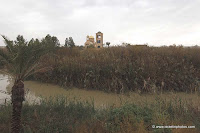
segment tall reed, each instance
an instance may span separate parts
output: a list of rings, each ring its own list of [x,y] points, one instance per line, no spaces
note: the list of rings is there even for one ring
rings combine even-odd
[[[68,87],[72,86],[82,88],[116,92],[118,93],[128,91],[138,91],[144,93],[149,92],[154,93],[152,92],[173,91],[179,91],[190,92],[199,91],[199,87],[200,69],[200,47],[184,47],[180,46],[158,47],[149,47],[130,46],[126,47],[113,47],[101,49],[89,49],[81,50],[78,48],[62,48],[58,49],[56,55],[43,57],[41,61],[41,65],[50,65],[54,68],[51,71],[38,73],[36,76],[35,74],[33,79],[53,83]]]

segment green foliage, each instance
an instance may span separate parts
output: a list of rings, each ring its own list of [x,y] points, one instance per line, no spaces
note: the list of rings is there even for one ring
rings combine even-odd
[[[72,37],[70,37],[68,38],[70,39],[66,38],[64,47],[65,46],[66,47],[70,47],[71,48],[75,47],[75,44]]]
[[[4,65],[5,69],[4,70],[8,73],[12,75],[15,80],[23,80],[30,75],[34,74],[36,72],[41,70],[42,69],[39,64],[40,57],[47,53],[46,48],[42,47],[44,46],[37,44],[40,42],[36,39],[37,40],[32,39],[28,42],[22,37],[24,36],[18,35],[15,41],[11,41],[4,36],[2,36],[4,39],[6,46],[6,48],[4,49],[0,49],[0,56],[2,60],[1,61],[5,66]]]
[[[109,48],[110,43],[111,42],[106,42],[106,44]]]
[[[145,125],[149,125],[148,126],[144,128],[146,128],[151,125],[152,118],[153,114],[152,116],[153,111],[150,109],[146,107],[140,107],[133,104],[126,104],[118,108],[111,108],[106,115],[106,127],[110,130],[114,131],[115,132],[119,130],[120,130],[121,124],[126,123],[127,120],[131,125],[135,125],[134,128],[137,129],[136,125],[138,125],[135,123],[139,123],[143,121],[144,121]]]
[[[58,37],[52,36],[48,34],[45,38],[43,38],[41,42],[42,44],[43,45],[47,47],[56,47],[60,46],[59,40],[56,38]]]
[[[163,132],[170,133],[178,129],[153,129],[151,125],[195,125],[197,129],[191,129],[191,133],[193,131],[199,132],[200,128],[200,119],[199,112],[196,108],[196,106],[192,106],[188,103],[182,100],[180,103],[180,99],[174,100],[177,98],[167,101],[164,99],[156,99],[156,103],[139,105],[131,104],[127,103],[118,107],[111,106],[107,108],[101,109],[94,109],[94,103],[85,101],[81,102],[75,98],[74,100],[62,96],[50,99],[42,99],[40,104],[30,104],[32,105],[25,104],[22,113],[22,124],[24,132],[58,132],[62,133],[69,132],[110,132],[118,132],[116,133],[125,132],[156,132],[154,133]],[[9,128],[10,127],[6,126],[10,124],[9,118],[11,115],[11,106],[7,105],[0,108],[0,132],[5,133],[9,132]],[[181,107],[188,108],[186,110]]]

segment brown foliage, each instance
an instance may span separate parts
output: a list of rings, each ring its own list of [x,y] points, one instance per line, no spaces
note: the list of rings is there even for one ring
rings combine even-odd
[[[189,47],[189,48],[180,46],[158,47],[144,47],[130,46],[128,47],[116,47],[106,48],[98,50],[92,49],[81,50],[77,48],[62,48],[58,49],[55,57],[47,56],[41,61],[42,64],[46,63],[53,66],[53,70],[46,73],[40,73],[34,76],[35,79],[53,83],[68,87],[73,86],[81,88],[92,89],[96,89],[100,90],[118,92],[118,93],[131,90],[136,90],[140,92],[161,92],[161,90],[168,91],[182,91],[187,92],[196,91],[199,89],[200,61],[200,47]]]

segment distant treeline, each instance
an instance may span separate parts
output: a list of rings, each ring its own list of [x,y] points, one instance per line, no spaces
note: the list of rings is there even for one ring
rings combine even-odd
[[[101,90],[111,92],[115,92],[119,93],[129,91],[138,91],[142,93],[149,92],[155,93],[153,92],[159,93],[163,91],[174,91],[195,92],[199,91],[200,82],[200,48],[196,46],[196,47],[171,46],[167,47],[159,47],[137,46],[133,46],[129,45],[126,47],[113,47],[101,49],[88,49],[82,50],[76,47],[72,48],[66,48],[64,47],[58,48],[53,56],[46,56],[41,59],[41,65],[47,65],[52,66],[51,70],[47,72],[41,72],[31,77],[36,80],[58,84],[65,87],[75,87],[88,89]]]
[[[19,35],[17,36],[15,41],[11,41],[16,45],[20,45],[21,44],[29,46],[35,45],[38,46],[36,45],[41,46],[43,46],[47,48],[52,48],[59,47],[61,46],[60,42],[56,36],[52,36],[49,34],[47,34],[44,38],[40,39],[36,38],[36,39],[33,38],[29,41],[25,40],[23,36],[21,35]],[[67,47],[75,47],[75,45],[74,41],[72,37],[67,38],[65,39],[65,43],[64,46]],[[2,46],[0,46],[0,48],[5,48]]]
[[[75,44],[72,37],[66,38],[65,43],[65,44],[61,46],[60,42],[56,36],[52,36],[49,34],[47,34],[44,38],[40,39],[36,38],[37,39],[32,38],[32,39],[28,41],[24,39],[25,38],[21,35],[18,35],[14,41],[10,40],[3,40],[5,41],[9,41],[4,43],[6,44],[8,43],[12,44],[12,48],[13,46],[16,50],[22,47],[30,47],[32,50],[33,52],[35,49],[39,49],[43,51],[50,53],[55,53],[56,50],[60,47],[66,47],[71,48],[75,47]],[[0,46],[0,50],[9,50],[8,46]],[[4,64],[4,63],[0,56],[0,68],[2,68]],[[3,38],[7,36],[2,36]],[[81,46],[80,48],[82,48]]]

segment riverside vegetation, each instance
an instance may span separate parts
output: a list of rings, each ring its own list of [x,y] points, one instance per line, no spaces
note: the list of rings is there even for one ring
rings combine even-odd
[[[113,92],[122,93],[130,91],[137,91],[141,93],[160,93],[164,91],[191,92],[199,92],[200,86],[200,47],[187,47],[185,48],[181,46],[157,47],[133,46],[129,46],[127,47],[113,47],[96,50],[97,49],[91,49],[81,50],[78,48],[69,49],[71,48],[58,48],[55,54],[54,58],[49,56],[44,56],[41,60],[41,64],[45,65],[49,64],[54,69],[52,69],[46,73],[40,72],[32,76],[32,79],[47,82],[58,84],[65,87],[73,87],[106,91],[109,92]]]
[[[175,97],[169,100],[160,97],[155,98],[155,102],[151,103],[151,104],[147,101],[141,104],[126,103],[121,105],[117,107],[111,106],[107,108],[102,109],[94,108],[94,105],[92,101],[83,101],[81,102],[75,99],[69,99],[61,96],[50,100],[45,99],[41,100],[40,104],[30,104],[32,105],[24,104],[22,111],[22,124],[23,128],[22,132],[29,133],[50,133],[54,132],[63,133],[71,132],[76,133],[145,133],[149,132],[156,133],[187,133],[189,132],[194,133],[198,133],[200,130],[200,114],[198,108],[195,106],[191,105],[191,103]],[[11,105],[1,107],[0,116],[0,125],[1,133],[7,133],[10,131],[9,127],[10,123],[11,111]],[[152,125],[177,125],[196,126],[192,129],[158,129],[152,128]]]
[[[57,84],[66,88],[75,87],[83,89],[89,89],[100,90],[113,93],[123,93],[127,94],[132,90],[142,95],[149,94],[161,94],[171,92],[175,93],[179,92],[192,93],[199,96],[200,88],[200,48],[196,46],[195,47],[171,46],[167,47],[129,46],[123,47],[119,46],[100,49],[93,49],[95,48],[85,49],[71,45],[65,45],[70,47],[60,47],[58,38],[48,35],[41,41],[33,39],[27,43],[20,35],[21,41],[24,47],[40,48],[48,52],[40,57],[37,64],[41,69],[35,73],[31,74],[26,80],[35,80]],[[200,116],[199,105],[194,105],[187,101],[182,101],[182,99],[172,99],[168,101],[159,98],[153,103],[145,103],[141,105],[130,103],[123,104],[117,107],[113,106],[103,109],[94,108],[93,103],[87,102],[78,102],[61,97],[54,100],[42,100],[40,104],[25,105],[22,109],[22,132],[110,132],[189,132],[200,132]],[[2,106],[0,113],[0,129],[3,132],[10,132],[9,128],[11,115],[11,105],[9,104],[6,106]],[[196,129],[153,129],[151,125],[195,125]],[[2,69],[5,69],[5,62],[0,62]]]

